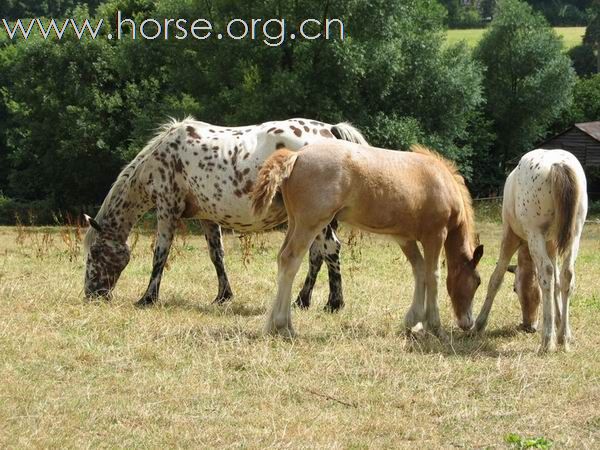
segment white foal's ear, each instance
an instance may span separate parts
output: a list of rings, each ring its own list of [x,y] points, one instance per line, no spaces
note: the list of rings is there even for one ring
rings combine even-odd
[[[516,273],[517,266],[515,265],[509,265],[507,269],[507,271],[513,274],[517,274]]]
[[[90,226],[100,233],[102,232],[102,228],[97,221],[88,215],[86,214],[84,214],[84,216],[86,220],[89,225]]]

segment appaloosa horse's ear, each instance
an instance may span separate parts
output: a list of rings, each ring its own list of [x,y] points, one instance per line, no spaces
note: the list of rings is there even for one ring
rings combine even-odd
[[[516,273],[517,266],[515,265],[510,265],[507,267],[507,271],[513,274],[517,274]]]
[[[97,221],[88,215],[86,214],[84,214],[84,216],[89,225],[97,231],[101,233],[102,232],[102,228]]]
[[[483,245],[479,245],[475,250],[473,256],[473,258],[471,262],[473,267],[476,267],[481,259],[484,253],[484,247]]]

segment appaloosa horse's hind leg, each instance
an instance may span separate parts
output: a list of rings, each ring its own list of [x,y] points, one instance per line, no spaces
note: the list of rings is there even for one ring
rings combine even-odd
[[[309,270],[303,287],[296,301],[297,305],[303,308],[309,308],[312,294],[318,273],[324,260],[328,268],[329,284],[330,289],[328,301],[324,309],[327,311],[334,312],[340,309],[344,306],[340,265],[340,256],[341,244],[335,233],[337,226],[337,221],[334,220],[317,236],[311,246],[309,254]]]
[[[222,304],[232,300],[233,294],[224,265],[224,251],[222,239],[221,227],[216,223],[208,221],[201,221],[208,246],[210,257],[216,271],[218,279],[218,293],[213,303]]]
[[[153,261],[153,268],[150,281],[147,289],[144,295],[135,305],[142,307],[154,304],[158,298],[161,279],[173,240],[176,226],[176,220],[168,213],[166,208],[158,208],[157,213],[158,219],[156,239]]]

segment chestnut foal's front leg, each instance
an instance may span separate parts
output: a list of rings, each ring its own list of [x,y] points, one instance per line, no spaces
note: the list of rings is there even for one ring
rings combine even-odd
[[[416,242],[412,241],[407,243],[400,241],[400,245],[402,250],[412,267],[415,285],[412,304],[405,318],[404,322],[405,328],[409,331],[419,323],[425,322],[425,295],[426,291],[425,280],[425,266],[423,257]]]

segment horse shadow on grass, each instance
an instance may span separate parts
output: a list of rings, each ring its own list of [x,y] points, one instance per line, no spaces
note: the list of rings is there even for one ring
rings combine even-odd
[[[221,317],[226,316],[231,316],[252,317],[264,315],[266,311],[265,307],[261,306],[253,306],[233,301],[222,304],[192,300],[179,296],[175,296],[161,302],[155,307],[168,310],[176,309],[200,313],[205,315]]]
[[[500,350],[498,347],[503,341],[518,336],[523,333],[517,325],[513,325],[491,330],[484,333],[476,334],[468,332],[461,332],[453,333],[443,338],[427,333],[416,336],[408,333],[406,335],[406,351],[410,353],[437,354],[441,354],[446,356],[479,357],[496,358],[500,356],[509,356],[520,352],[509,350]]]
[[[505,349],[500,351],[498,347],[506,340],[520,336],[523,332],[516,323],[514,326],[506,326],[490,330],[480,334],[474,334],[453,329],[443,338],[424,332],[417,335],[397,330],[396,335],[405,338],[404,350],[409,353],[436,354],[448,356],[457,356],[469,358],[479,357],[496,358],[500,356],[508,356],[518,352]],[[193,300],[180,296],[173,296],[152,307],[161,310],[181,310],[193,312],[215,317],[258,317],[266,315],[266,308],[262,306],[253,306],[233,301],[225,304],[218,304]],[[324,335],[320,333],[311,333],[306,330],[299,330],[299,335],[291,339],[280,337],[274,338],[289,341],[299,340],[314,343],[327,343],[334,342],[340,339],[353,340],[363,340],[369,338],[383,338],[391,336],[389,330],[375,326],[360,324],[341,324],[341,335]],[[261,329],[226,328],[208,329],[201,333],[204,337],[214,341],[224,341],[239,340],[254,341],[267,338]]]

